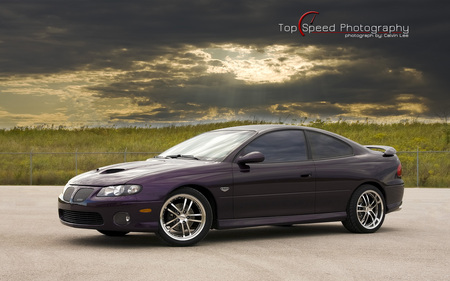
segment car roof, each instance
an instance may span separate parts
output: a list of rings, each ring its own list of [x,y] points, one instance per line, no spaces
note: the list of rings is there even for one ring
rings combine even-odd
[[[219,129],[214,131],[228,131],[232,130],[237,131],[255,131],[258,135],[265,132],[281,130],[289,129],[306,130],[318,132],[332,136],[346,142],[356,148],[365,150],[362,145],[356,142],[338,134],[328,131],[321,129],[303,126],[290,125],[276,124],[259,124],[257,125],[249,125],[230,127]]]
[[[305,127],[301,126],[286,125],[278,124],[260,124],[256,125],[248,125],[240,126],[230,127],[219,129],[216,131],[230,130],[251,131],[262,132],[275,130],[282,129],[305,129]]]
[[[335,135],[337,135],[333,133],[325,130],[309,127],[292,125],[274,124],[260,124],[256,125],[249,125],[230,127],[219,129],[215,131],[219,131],[233,130],[246,131],[254,131],[258,133],[262,133],[270,131],[274,131],[288,129],[298,129],[315,131]]]

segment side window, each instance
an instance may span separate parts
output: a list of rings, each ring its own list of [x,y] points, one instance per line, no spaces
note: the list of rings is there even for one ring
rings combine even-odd
[[[342,141],[331,136],[316,132],[308,131],[306,132],[310,145],[313,159],[319,159],[340,157],[353,155],[353,150],[351,146]]]
[[[303,161],[308,159],[304,132],[300,130],[287,130],[283,131],[278,131],[265,134],[254,140],[241,151],[240,156],[254,151],[258,151],[264,154],[265,158],[264,163],[289,162]]]

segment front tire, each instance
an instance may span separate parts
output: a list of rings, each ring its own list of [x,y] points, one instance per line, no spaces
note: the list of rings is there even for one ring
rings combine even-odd
[[[347,218],[342,222],[345,228],[351,232],[358,233],[371,233],[375,232],[380,228],[384,221],[385,215],[385,202],[383,195],[378,188],[370,185],[363,185],[355,191],[350,200],[347,210]]]
[[[212,225],[213,215],[210,203],[204,195],[198,191],[189,187],[185,187],[174,192],[165,202],[160,212],[159,227],[157,235],[164,241],[170,245],[175,246],[191,246],[201,241],[207,234]]]

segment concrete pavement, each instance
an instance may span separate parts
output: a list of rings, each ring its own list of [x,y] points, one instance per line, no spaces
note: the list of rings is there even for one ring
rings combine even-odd
[[[57,197],[63,187],[47,186],[0,186],[0,280],[190,280],[450,280],[450,204],[450,189],[410,188],[405,191],[403,210],[387,215],[383,226],[377,233],[365,235],[348,233],[340,223],[309,224],[290,227],[262,227],[221,231],[213,231],[197,246],[186,248],[167,247],[152,234],[132,233],[124,237],[106,237],[93,230],[69,228],[60,224],[57,213]]]

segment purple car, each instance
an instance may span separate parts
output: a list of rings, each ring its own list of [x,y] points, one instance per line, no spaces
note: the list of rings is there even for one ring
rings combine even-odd
[[[358,233],[371,233],[377,231],[383,223],[386,214],[401,208],[404,189],[401,164],[394,148],[386,146],[363,146],[343,137],[327,131],[306,127],[278,125],[251,125],[215,130],[202,134],[176,145],[154,158],[143,161],[123,163],[100,168],[74,177],[68,182],[59,198],[59,218],[63,224],[73,227],[95,229],[108,236],[121,236],[131,232],[153,232],[169,245],[184,246],[196,244],[204,238],[210,229],[224,229],[268,225],[288,225],[304,223],[341,221],[347,230]]]

